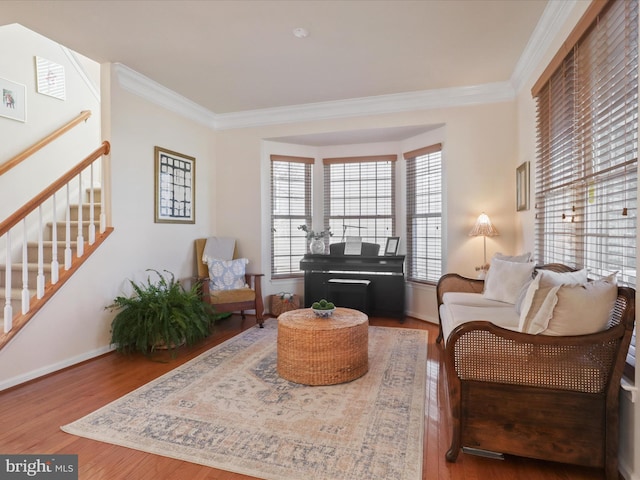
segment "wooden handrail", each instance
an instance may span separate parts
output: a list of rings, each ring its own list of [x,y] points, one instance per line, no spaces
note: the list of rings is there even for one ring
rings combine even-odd
[[[1,165],[0,166],[0,175],[5,173],[42,148],[66,132],[91,116],[91,111],[87,110],[81,112],[78,116],[63,126],[56,130],[33,145]]]
[[[0,236],[2,236],[45,201],[64,186],[93,162],[101,156],[106,155],[110,152],[110,145],[108,141],[104,141],[101,146],[70,170],[46,188],[39,194],[19,209],[6,220],[0,224]]]

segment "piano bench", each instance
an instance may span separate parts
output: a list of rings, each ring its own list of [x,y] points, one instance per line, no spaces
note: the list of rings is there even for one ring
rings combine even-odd
[[[333,302],[338,307],[344,307],[358,310],[367,314],[369,313],[369,308],[368,291],[371,280],[331,278],[327,283],[328,287],[327,292],[329,301]]]

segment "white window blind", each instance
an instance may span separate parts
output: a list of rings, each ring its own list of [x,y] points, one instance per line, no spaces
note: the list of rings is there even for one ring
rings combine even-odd
[[[380,156],[333,158],[323,158],[324,168],[324,228],[330,227],[334,236],[330,238],[332,243],[343,241],[346,236],[361,236],[363,242],[376,243],[384,249],[388,237],[395,236],[395,169],[396,155],[382,155]]]
[[[306,240],[305,233],[297,228],[302,224],[311,225],[311,187],[313,158],[271,155],[271,244],[272,248],[271,263],[271,278],[280,278],[301,275],[300,261],[306,252]]]
[[[411,281],[436,283],[442,274],[442,172],[441,143],[405,153],[404,157],[407,163],[407,183],[406,194],[407,216],[407,254],[406,259],[407,279]]]
[[[591,11],[592,20],[583,28],[585,33],[574,36],[579,39],[547,79],[534,89],[537,102],[538,157],[535,202],[536,224],[536,258],[541,263],[560,262],[576,267],[587,267],[591,277],[596,278],[618,271],[618,284],[636,286],[637,157],[638,107],[638,1],[608,1],[598,12]],[[627,363],[635,366],[635,336]]]

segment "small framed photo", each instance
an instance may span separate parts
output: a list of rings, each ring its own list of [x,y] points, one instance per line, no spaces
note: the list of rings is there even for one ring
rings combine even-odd
[[[393,256],[397,255],[398,248],[399,244],[399,237],[388,237],[387,240],[385,248],[384,255],[389,256]]]
[[[36,56],[35,58],[36,66],[36,72],[37,92],[41,94],[50,96],[61,100],[65,100],[66,93],[65,88],[65,72],[63,66],[40,57]]]
[[[0,92],[1,96],[0,109],[0,116],[23,122],[26,122],[26,89],[24,85],[13,82],[6,79],[0,78]]]
[[[195,158],[156,146],[154,150],[155,192],[155,223],[195,223]]]
[[[529,162],[525,162],[516,168],[516,205],[517,211],[525,211],[529,209]]]

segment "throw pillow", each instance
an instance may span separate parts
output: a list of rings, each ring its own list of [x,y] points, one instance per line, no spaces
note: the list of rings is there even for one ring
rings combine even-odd
[[[587,273],[587,269],[583,269],[575,272],[554,272],[549,270],[541,269],[538,270],[538,274],[541,278],[541,286],[571,285],[584,285],[588,282]]]
[[[606,329],[609,320],[617,298],[617,286],[613,275],[599,280],[589,282],[585,285],[575,286],[561,286],[557,293],[558,300],[551,319],[544,333],[546,335],[556,335],[560,336],[573,335],[584,335],[598,332]]]
[[[246,258],[231,260],[220,260],[210,259],[208,263],[209,268],[210,286],[210,290],[231,290],[246,287],[245,278],[245,267],[248,262]]]
[[[538,334],[546,330],[557,303],[557,292],[561,286],[541,286],[541,278],[539,274],[530,283],[524,296],[520,313],[519,330],[521,332],[531,334]]]
[[[488,299],[500,301],[511,304],[515,304],[520,290],[531,277],[534,267],[533,262],[522,263],[507,261],[494,258],[491,265],[484,287],[483,296]]]
[[[527,252],[520,255],[511,256],[505,255],[499,252],[494,254],[493,259],[496,259],[508,261],[522,263],[528,263],[531,259],[531,253]]]

